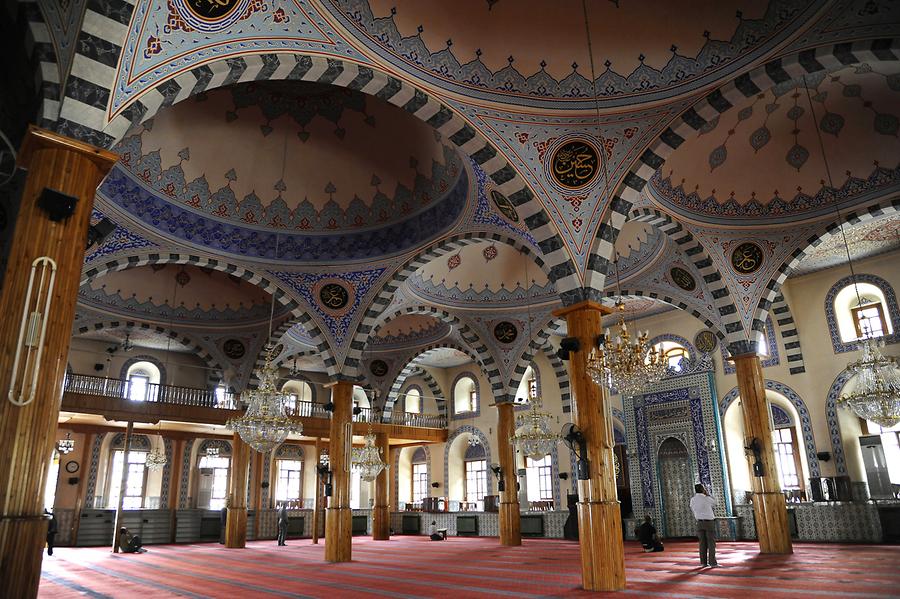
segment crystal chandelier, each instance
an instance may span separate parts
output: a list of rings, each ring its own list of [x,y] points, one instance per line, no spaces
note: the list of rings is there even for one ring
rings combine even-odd
[[[245,395],[248,406],[244,414],[238,418],[228,420],[225,428],[237,432],[244,442],[260,453],[269,452],[284,441],[289,434],[302,434],[302,425],[288,417],[285,412],[285,404],[286,396],[276,390],[277,369],[272,363],[273,347],[267,348],[265,363],[257,374],[261,382],[259,388],[247,391]]]
[[[875,423],[884,428],[890,428],[900,422],[900,372],[895,358],[884,356],[879,348],[880,344],[870,337],[862,341],[861,357],[848,366],[848,370],[855,374],[857,382],[855,390],[851,393],[842,395],[837,402],[861,418]]]
[[[220,451],[218,446],[209,446],[206,450],[206,456],[209,457],[213,458],[218,457]]]
[[[386,467],[381,457],[381,448],[375,446],[376,437],[373,432],[370,423],[368,432],[365,437],[365,445],[361,448],[354,448],[351,455],[351,463],[353,468],[360,472],[361,479],[368,482],[374,480]]]
[[[542,401],[540,397],[534,397],[528,402],[529,409],[527,414],[517,417],[516,422],[517,428],[514,435],[510,439],[524,455],[533,459],[540,459],[551,453],[560,440],[559,436],[553,433],[547,423],[548,413],[541,412]]]
[[[145,463],[147,468],[150,470],[158,470],[163,468],[167,463],[167,459],[164,453],[157,450],[153,450],[147,454]]]
[[[480,439],[476,436],[474,434],[469,437],[469,438],[467,442],[470,447],[476,447],[481,444]]]
[[[73,439],[71,439],[71,433],[67,431],[66,438],[57,441],[56,448],[59,453],[64,455],[69,453],[73,451],[75,443]]]
[[[661,380],[666,374],[667,366],[664,356],[654,347],[648,347],[648,331],[639,332],[633,339],[627,327],[624,315],[624,305],[620,299],[616,304],[616,308],[619,313],[619,331],[614,340],[607,329],[602,346],[594,349],[589,357],[586,369],[594,383],[614,389],[623,395],[630,396],[639,394],[649,386]]]

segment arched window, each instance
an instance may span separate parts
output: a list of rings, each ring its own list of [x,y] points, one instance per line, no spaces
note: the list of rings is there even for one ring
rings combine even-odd
[[[296,445],[284,444],[276,451],[275,460],[276,481],[275,498],[277,504],[295,502],[300,502],[302,498],[303,452],[302,447]]]
[[[404,406],[404,411],[408,413],[421,413],[422,409],[422,397],[421,392],[418,387],[411,387],[406,391]]]
[[[139,361],[130,365],[126,371],[127,389],[127,398],[133,401],[145,401],[149,399],[155,399],[157,393],[150,385],[159,385],[161,380],[160,370],[157,365],[149,361]]]
[[[487,492],[487,462],[485,456],[485,450],[482,444],[478,443],[477,445],[470,445],[466,450],[464,459],[465,471],[465,483],[464,494],[466,502],[473,504],[474,509],[481,510],[484,497]]]
[[[772,420],[772,434],[773,446],[782,490],[799,490],[803,488],[802,479],[802,465],[798,439],[791,414],[785,409],[775,404],[770,404],[770,409]]]
[[[876,285],[864,282],[846,284],[834,297],[834,313],[836,317],[841,341],[850,342],[869,337],[882,337],[893,333],[893,324],[890,317],[884,292]]]
[[[289,380],[282,387],[282,391],[286,396],[285,407],[289,413],[293,413],[297,411],[298,407],[298,402],[305,403],[309,403],[314,401],[312,388],[307,381]],[[303,414],[302,410],[300,413]]]
[[[198,464],[199,474],[198,497],[198,508],[217,510],[225,507],[228,491],[231,460],[231,446],[223,441],[209,440],[202,443],[198,449]],[[215,452],[210,452],[211,447]]]
[[[538,384],[536,372],[530,364],[526,369],[522,379],[517,389],[514,402],[524,404],[529,402],[538,396]]]
[[[679,372],[683,370],[684,366],[690,359],[690,354],[687,348],[677,342],[669,341],[662,341],[651,346],[662,355],[668,367],[675,372]],[[685,364],[681,362],[685,359]]]
[[[527,499],[531,502],[544,501],[553,501],[551,456],[549,454],[538,460],[527,457],[525,458],[526,474]]]
[[[476,380],[470,375],[465,374],[458,377],[453,387],[454,409],[454,414],[470,414],[478,411],[478,389]]]
[[[125,462],[125,435],[120,433],[113,437],[110,447],[111,451],[107,488],[107,506],[111,508],[117,507],[120,493],[124,494],[123,503],[123,509],[140,509],[144,507],[144,501],[147,479],[146,460],[150,447],[150,440],[144,435],[132,435],[130,449],[127,453],[128,457],[127,466]],[[124,492],[122,486],[123,469],[126,470]]]
[[[429,481],[428,471],[427,456],[423,447],[418,447],[411,458],[412,472],[412,501],[415,503],[421,503],[428,495],[428,479]]]

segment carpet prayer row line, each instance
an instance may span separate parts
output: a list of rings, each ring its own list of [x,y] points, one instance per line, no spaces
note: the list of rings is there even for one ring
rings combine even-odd
[[[59,548],[53,557],[45,557],[39,598],[95,597],[189,597],[193,598],[268,597],[393,597],[404,598],[445,597],[514,597],[533,598],[589,595],[580,588],[579,544],[560,540],[526,540],[521,548],[502,547],[492,538],[452,538],[436,544],[423,537],[394,537],[389,543],[355,537],[352,563],[328,564],[323,561],[324,547],[305,540],[289,541],[287,548],[268,541],[250,542],[245,550],[226,549],[219,544],[159,545],[142,554],[111,554],[107,548]],[[742,598],[765,595],[766,599],[807,596],[869,598],[900,597],[900,547],[878,546],[797,544],[793,556],[760,555],[755,543],[719,543],[720,569],[700,569],[694,541],[667,542],[665,553],[644,554],[635,543],[626,543],[626,593],[648,596]]]

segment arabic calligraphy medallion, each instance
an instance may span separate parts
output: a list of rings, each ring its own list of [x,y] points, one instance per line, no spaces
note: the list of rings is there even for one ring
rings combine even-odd
[[[750,274],[756,271],[761,267],[763,260],[763,251],[759,246],[751,242],[744,242],[735,248],[731,256],[731,263],[733,268],[740,274]]]
[[[519,217],[515,207],[508,198],[496,190],[491,190],[490,195],[497,209],[509,220],[515,223],[519,222]]]
[[[346,288],[336,283],[328,283],[321,288],[319,292],[319,299],[325,308],[336,311],[345,308],[349,301],[349,293]]]
[[[508,321],[501,321],[494,326],[494,336],[500,343],[509,344],[514,342],[517,337],[518,333],[516,326],[512,323]]]
[[[555,181],[560,185],[568,189],[580,189],[590,184],[596,177],[600,168],[598,151],[592,144],[584,140],[571,140],[561,145],[554,153],[550,161],[551,172]]]
[[[227,339],[223,345],[223,351],[228,358],[233,359],[241,359],[245,354],[246,350],[244,345],[239,339]]]
[[[712,352],[717,347],[718,340],[715,334],[712,331],[708,330],[703,330],[697,333],[694,340],[695,347],[701,352],[707,354]]]
[[[249,6],[249,0],[173,0],[171,4],[186,24],[195,29],[205,32],[214,32],[228,28],[240,19],[246,13]]]
[[[377,358],[376,360],[372,361],[369,367],[371,373],[375,376],[380,378],[386,375],[388,371],[388,366],[386,362]]]
[[[696,282],[693,276],[687,271],[680,267],[676,266],[670,269],[670,275],[673,281],[677,286],[686,291],[693,291],[696,287]]]

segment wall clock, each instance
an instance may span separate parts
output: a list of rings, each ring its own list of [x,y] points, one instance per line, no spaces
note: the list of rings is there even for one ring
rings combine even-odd
[[[74,461],[69,461],[65,464],[65,468],[68,473],[75,473],[79,470],[79,466],[78,462]]]

